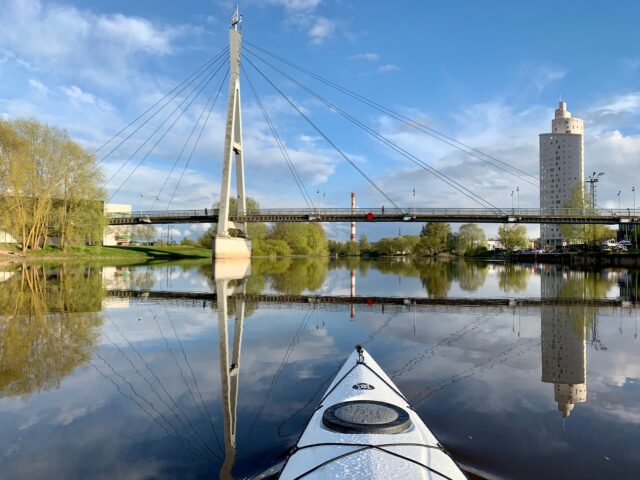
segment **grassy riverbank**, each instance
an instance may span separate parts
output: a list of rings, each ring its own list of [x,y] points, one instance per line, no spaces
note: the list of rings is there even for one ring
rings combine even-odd
[[[0,258],[19,260],[44,259],[75,259],[98,260],[102,259],[131,261],[198,259],[211,257],[211,250],[206,248],[175,245],[173,246],[134,246],[120,247],[88,246],[70,247],[66,253],[54,246],[45,249],[23,253],[19,249],[9,246],[0,247]]]

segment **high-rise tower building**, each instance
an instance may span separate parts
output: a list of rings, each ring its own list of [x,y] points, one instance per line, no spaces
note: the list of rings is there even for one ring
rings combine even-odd
[[[559,108],[555,110],[555,117],[552,121],[552,132],[540,134],[540,209],[546,210],[561,208],[569,202],[575,188],[579,188],[583,195],[584,189],[584,154],[583,139],[584,127],[583,120],[571,117],[571,113],[567,111],[565,102],[559,101]],[[561,244],[563,239],[558,225],[541,224],[541,246],[553,246]]]

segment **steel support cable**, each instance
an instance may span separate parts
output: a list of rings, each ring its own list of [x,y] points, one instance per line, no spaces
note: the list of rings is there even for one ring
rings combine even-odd
[[[134,368],[149,386],[156,396],[171,412],[178,420],[185,430],[191,430],[199,441],[205,448],[208,452],[217,457],[217,454],[213,452],[198,432],[189,418],[173,397],[167,390],[164,384],[139,351],[131,342],[113,319],[107,315],[111,323],[144,365],[149,372],[160,386],[162,390],[172,404],[182,416],[186,422],[182,421],[176,410],[165,401],[151,384],[148,379],[143,376],[135,366]],[[126,354],[121,350],[119,346],[110,340],[108,336],[106,338],[119,350],[122,355],[126,357],[130,364],[133,365]]]
[[[134,395],[147,405],[149,409],[157,415],[156,419],[161,418],[174,432],[171,436],[181,439],[184,446],[189,446],[199,453],[201,456],[204,455],[200,450],[198,450],[192,442],[177,431],[170,422],[168,422],[164,414],[157,409],[149,400],[138,392],[132,383],[121,374],[115,370],[111,363],[108,361],[96,350],[95,355],[110,369],[113,374],[121,379],[125,383],[126,383]],[[205,454],[204,458],[208,458]],[[209,457],[212,458],[216,457]]]
[[[252,52],[248,52],[252,55],[259,59],[287,79],[297,85],[332,110],[336,112],[359,127],[382,143],[386,145],[418,166],[428,171],[460,193],[464,195],[485,208],[489,207],[501,212],[501,210],[487,200],[467,188],[449,176],[441,172],[376,131],[315,92],[267,61],[258,56]]]
[[[182,427],[186,430],[189,430],[169,404],[160,395],[153,385],[149,380],[133,362],[129,356],[124,352],[120,346],[113,341],[106,331],[102,333],[108,342],[116,348],[124,359],[128,362],[131,367],[136,373],[147,385],[159,401],[164,404],[167,409],[174,415]],[[196,437],[203,446],[203,451],[206,455],[207,452],[215,457],[216,456],[199,434],[194,430]],[[167,416],[163,419],[176,433],[179,430],[169,420]]]
[[[192,379],[197,391],[202,408],[205,412],[209,423],[210,429],[215,439],[219,446],[221,446],[219,439],[214,429],[214,424],[209,411],[206,406],[195,375],[193,371],[192,367],[189,361],[181,340],[178,335],[175,325],[171,317],[170,317],[167,309],[165,309],[174,333],[175,337],[178,342],[179,346],[185,362],[190,372]],[[197,405],[195,398],[192,397],[194,401]],[[200,407],[197,408],[200,410]]]
[[[122,391],[121,386],[105,373],[100,370],[95,363],[89,362],[90,365],[105,379],[112,383],[118,392],[125,398],[137,405],[140,410],[144,413],[163,430],[164,430],[167,435],[172,437],[181,442],[184,448],[197,456],[200,456],[205,462],[209,462],[209,458],[205,456],[199,451],[194,448],[193,444],[189,445],[181,438],[171,433],[163,423],[162,423],[155,417],[139,402],[134,398]]]
[[[97,153],[119,136],[163,101],[176,90],[186,82],[188,82],[192,77],[208,67],[211,63],[215,62],[218,57],[225,52],[228,47],[225,47],[182,81],[160,99],[140,114],[133,120],[119,131],[113,135],[93,152],[95,154]]]
[[[311,199],[306,188],[285,147],[273,125],[269,116],[248,74],[242,66],[241,69],[247,80],[250,88],[258,104],[269,127],[279,149],[299,189],[308,208],[311,209],[312,205]]]
[[[97,162],[97,166],[101,164],[105,160],[126,142],[159,113],[186,89],[191,85],[202,75],[208,70],[214,68],[214,65],[226,54],[228,49],[225,49],[222,53],[216,56],[205,69],[201,71],[192,79],[178,91],[163,105],[134,130],[129,134]]]
[[[521,180],[531,184],[531,182],[510,171],[506,170],[501,167],[490,162],[487,158],[506,166],[517,172],[538,182],[538,178],[521,169],[457,140],[454,138],[416,121],[406,116],[380,104],[374,101],[325,78],[286,59],[262,48],[257,45],[245,40],[245,43],[253,47],[303,73],[314,78],[323,83],[355,99],[376,110],[428,135],[493,166]],[[250,50],[245,47],[245,50]]]
[[[153,210],[157,201],[158,201],[177,165],[181,159],[187,147],[206,111],[210,108],[209,105],[213,100],[215,103],[214,97],[217,98],[216,92],[219,92],[222,84],[226,78],[226,74],[220,81],[220,85],[215,87],[204,106],[196,122],[190,132],[188,137],[184,143],[181,149],[163,183],[158,193],[154,198],[153,202],[149,210]]]
[[[158,330],[159,331],[167,349],[170,353],[180,373],[182,379],[195,405],[202,420],[206,423],[206,419],[202,415],[197,403],[190,384],[187,380],[183,369],[175,353],[171,348],[158,321],[157,317],[149,307]],[[223,455],[224,455],[224,449],[216,432],[213,423],[209,422],[210,429],[213,435],[217,445]],[[164,308],[168,319],[170,319],[167,307],[165,305]]]
[[[273,376],[270,384],[266,392],[262,402],[255,415],[249,429],[244,446],[246,448],[250,442],[256,425],[260,419],[272,393],[273,389],[277,383],[284,367],[288,364],[290,358],[299,342],[301,337],[305,330],[309,320],[313,313],[312,310],[305,314],[302,321],[292,337],[290,344],[289,344],[281,361]]]
[[[186,171],[192,159],[192,157],[198,145],[205,128],[207,124],[211,114],[214,106],[218,98],[221,91],[223,85],[229,73],[229,69],[227,69],[214,99],[208,111],[207,115],[194,144],[190,152],[188,159],[184,166],[180,176],[172,194],[165,208],[165,211],[169,209],[172,203]]]
[[[208,76],[203,77],[199,82],[182,100],[178,105],[155,129],[144,141],[126,160],[110,178],[104,183],[107,184],[112,181],[115,176],[122,170],[153,137],[160,129],[180,108],[193,95],[197,96],[202,89],[212,80],[222,66],[224,62],[221,62],[213,72],[214,73],[209,72]]]
[[[252,82],[248,74],[242,66],[241,68],[246,77],[253,94],[257,101],[277,144],[298,187],[308,208],[312,209],[312,201],[299,173],[297,171],[294,164],[270,119]]]
[[[295,83],[301,88],[324,104],[364,130],[375,138],[420,167],[428,171],[460,193],[466,196],[483,207],[489,207],[500,211],[500,209],[447,175],[441,172],[414,155],[407,151],[346,112],[330,102],[281,70],[271,64],[251,51],[250,53],[255,56],[289,80]]]
[[[127,176],[124,180],[112,194],[109,199],[110,202],[120,190],[154,150],[190,107],[199,95],[213,79],[218,72],[222,65],[210,76],[202,80],[202,81],[198,86],[196,91],[191,93],[193,96],[190,100],[188,95],[172,112],[170,116],[161,123],[147,140],[141,145],[144,146],[158,131],[178,110],[188,100],[187,106],[183,109],[169,126],[160,136],[153,145],[141,159],[134,168]],[[138,149],[133,155],[129,157],[125,163],[110,178],[107,183],[109,183],[126,165],[140,149]]]
[[[304,114],[300,108],[286,95],[247,57],[244,57],[260,75],[286,100],[309,124],[315,130],[355,169],[364,178],[386,199],[396,208],[399,209],[401,208],[361,169],[317,126],[308,116]]]

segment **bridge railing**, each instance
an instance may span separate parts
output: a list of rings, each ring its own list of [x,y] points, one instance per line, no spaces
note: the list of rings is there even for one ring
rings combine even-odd
[[[501,208],[497,209],[481,208],[396,208],[377,207],[379,208],[339,208],[261,209],[247,210],[244,215],[249,216],[344,216],[359,215],[366,216],[371,213],[375,216],[401,216],[405,215],[426,216],[493,216],[497,218],[506,217],[525,217],[529,216],[568,217],[572,218],[581,217],[589,218],[598,217],[618,217],[637,218],[640,214],[640,209],[609,209],[601,208],[593,210],[586,210],[575,208],[542,209],[538,208]],[[110,218],[136,218],[143,219],[152,217],[157,218],[214,217],[218,215],[218,209],[186,209],[182,210],[158,211],[134,211],[129,214],[117,213],[106,214]]]

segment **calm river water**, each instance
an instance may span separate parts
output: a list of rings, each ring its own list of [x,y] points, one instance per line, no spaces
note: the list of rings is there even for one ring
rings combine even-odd
[[[485,478],[639,478],[640,454],[640,341],[638,335],[640,272],[625,270],[579,271],[551,265],[515,265],[464,262],[285,259],[213,266],[208,262],[164,263],[129,266],[92,266],[80,264],[0,265],[0,478],[41,479],[251,478],[282,461],[302,430],[330,380],[357,343],[364,345],[410,400],[425,422],[465,470]]]

